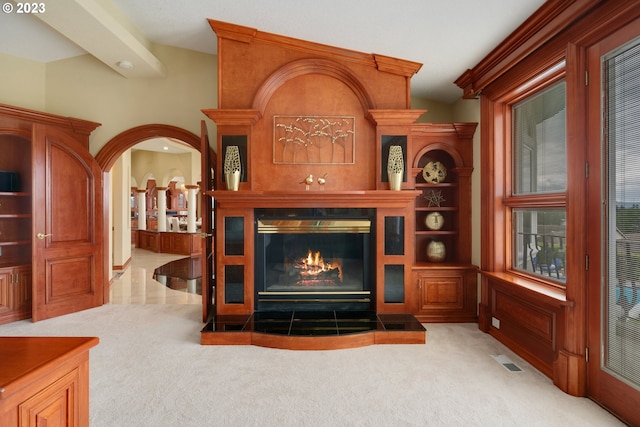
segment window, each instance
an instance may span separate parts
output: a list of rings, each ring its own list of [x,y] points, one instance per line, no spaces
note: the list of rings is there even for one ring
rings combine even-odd
[[[603,214],[606,219],[604,258],[607,267],[602,286],[603,326],[607,335],[603,349],[605,369],[640,391],[640,327],[640,290],[638,284],[640,273],[640,170],[637,162],[640,157],[640,53],[640,39],[608,55],[603,64],[605,77],[603,84],[607,127],[605,137],[606,184],[603,188],[604,192]]]
[[[534,91],[524,98],[510,105],[511,139],[504,142],[510,145],[511,158],[507,159],[511,165],[511,187],[504,200],[508,218],[510,213],[511,268],[517,272],[545,279],[558,286],[563,286],[565,278],[566,228],[566,104],[565,99],[566,85],[563,80]]]
[[[565,98],[565,83],[562,82],[551,87],[516,104],[512,108],[513,114],[514,183],[513,194],[523,195],[565,191],[566,187]]]

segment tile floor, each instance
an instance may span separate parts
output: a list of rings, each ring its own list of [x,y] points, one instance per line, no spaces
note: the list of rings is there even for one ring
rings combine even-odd
[[[132,261],[124,271],[115,271],[110,291],[110,304],[202,304],[201,296],[196,294],[172,289],[153,279],[154,270],[164,264],[185,257],[184,255],[161,254],[136,248],[132,248]]]

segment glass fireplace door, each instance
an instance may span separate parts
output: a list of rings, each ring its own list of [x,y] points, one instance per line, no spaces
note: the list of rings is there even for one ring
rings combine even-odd
[[[371,249],[371,221],[366,219],[274,219],[259,219],[257,226],[256,253],[256,298],[258,310],[286,310],[295,309],[304,310],[369,309],[371,301],[370,279]]]

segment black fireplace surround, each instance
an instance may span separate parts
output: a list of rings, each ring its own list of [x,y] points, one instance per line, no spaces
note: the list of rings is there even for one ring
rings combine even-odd
[[[364,208],[347,209],[341,208],[298,208],[294,209],[255,209],[255,308],[256,312],[291,311],[367,311],[375,309],[375,287],[373,283],[375,268],[375,210]]]

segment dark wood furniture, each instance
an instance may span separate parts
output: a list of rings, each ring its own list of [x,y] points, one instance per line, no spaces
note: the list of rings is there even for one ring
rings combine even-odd
[[[42,425],[80,427],[89,426],[89,349],[98,344],[99,339],[94,337],[0,337],[0,414],[0,426],[15,427]]]
[[[161,232],[146,230],[136,230],[137,236],[135,240],[138,248],[160,253],[180,254],[190,256],[202,253],[202,239],[197,233],[175,232]]]
[[[109,295],[102,285],[105,279],[103,242],[102,238],[108,225],[103,220],[102,172],[88,150],[90,133],[100,124],[91,122],[0,104],[0,170],[16,172],[19,176],[20,188],[11,188],[18,191],[0,191],[0,324],[31,317],[34,321],[100,305]]]

